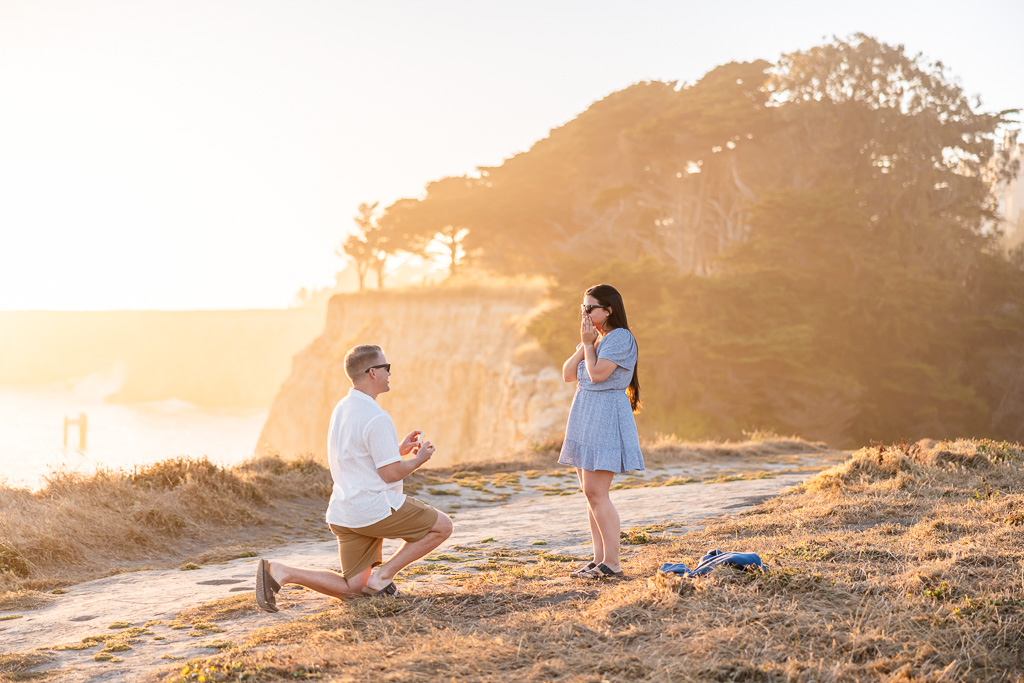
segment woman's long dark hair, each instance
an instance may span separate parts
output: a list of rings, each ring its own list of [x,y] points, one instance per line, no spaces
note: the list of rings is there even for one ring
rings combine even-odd
[[[599,284],[587,289],[583,296],[590,296],[597,300],[601,305],[611,309],[603,327],[606,335],[611,329],[621,328],[629,330],[628,322],[621,295],[614,287],[604,284]],[[626,391],[633,412],[638,413],[641,407],[640,394],[640,387],[638,379],[637,362],[634,366],[632,378],[629,386]]]

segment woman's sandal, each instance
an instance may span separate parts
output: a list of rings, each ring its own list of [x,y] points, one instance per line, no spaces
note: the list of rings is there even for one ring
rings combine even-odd
[[[612,570],[606,565],[603,563],[599,563],[594,568],[587,571],[582,576],[589,578],[602,580],[609,579],[620,579],[625,578],[625,574],[621,570],[617,572]]]
[[[579,567],[572,572],[571,572],[570,576],[574,578],[587,578],[590,572],[594,570],[598,564],[592,561],[586,565]]]

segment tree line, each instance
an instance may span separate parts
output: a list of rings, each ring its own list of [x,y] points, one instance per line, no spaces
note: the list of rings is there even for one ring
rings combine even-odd
[[[473,175],[431,182],[423,199],[402,199],[375,215],[375,205],[360,207],[360,233],[346,242],[345,253],[366,253],[367,270],[391,253],[443,244],[453,274],[467,262],[501,274],[542,274],[551,278],[553,299],[568,303],[536,318],[532,330],[559,363],[574,344],[575,301],[585,286],[606,281],[623,291],[639,344],[646,408],[638,420],[642,430],[693,437],[738,435],[744,429],[763,428],[845,443],[966,434],[1021,439],[1024,419],[1024,257],[1003,252],[992,187],[1020,170],[997,141],[1016,111],[985,112],[967,96],[944,66],[862,34],[768,60],[718,66],[694,84],[645,82],[611,94],[525,152]]]

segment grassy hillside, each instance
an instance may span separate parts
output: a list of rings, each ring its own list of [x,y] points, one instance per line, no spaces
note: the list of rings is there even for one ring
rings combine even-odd
[[[21,592],[42,591],[148,565],[174,565],[193,559],[231,556],[240,544],[250,548],[284,526],[294,534],[318,536],[327,531],[322,520],[333,482],[328,468],[307,458],[284,460],[276,456],[259,458],[230,467],[217,466],[206,459],[174,458],[132,470],[103,470],[91,475],[68,472],[53,473],[39,491],[0,486],[0,610]],[[759,441],[686,443],[670,440],[644,445],[647,464],[652,467],[699,462],[720,462],[728,457],[757,462],[781,453],[813,452],[820,445],[793,438],[767,438]],[[455,475],[508,475],[551,467],[557,457],[558,443],[505,457],[447,467],[428,466],[405,479],[405,491],[413,495]],[[86,529],[73,520],[90,519]]]
[[[433,590],[424,583],[414,596],[335,602],[320,613],[291,620],[276,620],[214,656],[167,667],[161,682],[322,678],[326,680],[479,681],[861,681],[1019,681],[1024,640],[1024,556],[1019,541],[1024,509],[1021,445],[978,440],[959,440],[934,444],[866,448],[794,490],[741,515],[717,521],[702,530],[667,539],[656,528],[627,531],[623,540],[636,550],[623,566],[631,580],[584,584],[570,582],[565,559],[494,550],[488,567],[471,575],[446,575],[448,585]],[[710,548],[758,552],[768,563],[768,573],[750,573],[724,568],[693,580],[655,574],[664,561],[695,563]]]
[[[705,528],[668,536],[665,525],[624,530],[626,580],[595,583],[572,581],[567,575],[577,557],[488,546],[489,560],[468,573],[463,565],[472,548],[454,545],[405,578],[434,571],[441,583],[422,582],[404,597],[325,602],[323,610],[303,616],[265,619],[265,626],[215,645],[220,653],[173,663],[146,679],[170,682],[304,679],[357,680],[692,681],[1020,680],[1020,654],[1024,639],[1024,555],[1019,542],[1024,516],[1024,451],[1019,444],[973,439],[866,447],[799,486],[744,513],[715,519]],[[169,461],[135,473],[56,481],[39,493],[0,489],[0,518],[0,610],[31,610],[58,598],[42,591],[104,571],[97,558],[170,565],[193,555],[174,546],[195,538],[206,549],[239,535],[272,508],[274,516],[311,492],[325,497],[330,475],[320,465],[269,458],[226,470],[195,461]],[[767,573],[749,573],[723,568],[695,580],[658,575],[662,561],[694,563],[710,548],[758,552],[767,563]],[[667,444],[649,449],[658,463],[736,455],[756,459],[802,443],[769,441],[743,444]],[[193,621],[225,623],[256,611],[250,593],[220,599],[188,611]],[[48,655],[35,651],[0,657],[0,680],[5,671],[20,679],[61,680],[62,670],[31,671]],[[93,535],[70,539],[76,527],[66,519],[95,518]],[[306,510],[295,522],[311,534],[323,524]],[[223,547],[197,561],[210,562],[236,556],[238,548]],[[540,464],[528,459],[504,464],[509,474]],[[145,547],[133,541],[132,534],[153,540]],[[685,510],[666,511],[668,525]]]

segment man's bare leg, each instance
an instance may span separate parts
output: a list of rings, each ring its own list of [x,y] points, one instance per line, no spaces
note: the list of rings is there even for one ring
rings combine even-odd
[[[326,570],[315,570],[292,567],[279,562],[268,561],[271,577],[280,585],[297,584],[328,596],[342,599],[360,594],[363,588],[367,586],[375,591],[381,589],[391,582],[398,571],[424,556],[442,543],[451,535],[453,525],[449,517],[440,511],[437,520],[431,530],[421,539],[412,543],[404,542],[397,552],[371,576],[372,568],[368,568],[356,575],[347,579],[332,571]]]
[[[382,589],[390,583],[398,572],[413,562],[421,558],[439,546],[452,534],[453,524],[450,518],[444,513],[439,511],[437,520],[431,530],[422,538],[414,542],[403,542],[398,551],[385,562],[366,580],[365,585],[372,590],[377,591]]]
[[[269,570],[272,577],[279,585],[292,584],[297,584],[328,596],[340,599],[360,594],[362,589],[366,585],[371,573],[371,568],[367,568],[355,576],[345,579],[341,575],[329,570],[315,570],[293,567],[269,560]]]

